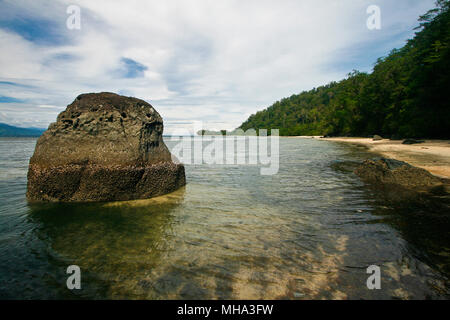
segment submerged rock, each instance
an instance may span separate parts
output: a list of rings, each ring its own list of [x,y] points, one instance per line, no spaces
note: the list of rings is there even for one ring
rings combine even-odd
[[[423,143],[426,141],[420,140],[410,139],[406,139],[401,143],[407,145],[418,144]]]
[[[172,161],[172,157],[162,138],[163,128],[162,118],[151,105],[140,99],[122,96],[112,93],[91,93],[79,95],[58,117],[56,122],[51,124],[46,132],[38,139],[34,153],[30,161],[28,175],[27,198],[31,201],[102,201],[144,199],[172,192],[185,185],[184,165]]]
[[[410,189],[430,188],[442,185],[442,180],[423,169],[412,166],[405,162],[391,159],[381,158],[372,159],[366,160],[353,171],[364,181],[376,185],[398,185]]]
[[[384,139],[382,137],[378,135],[374,135],[373,137],[373,141],[380,141]]]
[[[333,169],[341,172],[345,172],[349,173],[354,172],[354,171],[361,163],[362,162],[358,161],[338,160],[336,160],[331,163],[331,168],[333,168]]]

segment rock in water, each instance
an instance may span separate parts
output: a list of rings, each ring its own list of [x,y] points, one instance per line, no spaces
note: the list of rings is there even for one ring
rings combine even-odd
[[[405,162],[392,159],[379,158],[365,160],[360,166],[358,166],[354,172],[363,180],[369,183],[380,186],[387,185],[398,185],[409,189],[434,187],[442,185],[442,181],[424,169],[412,166]]]
[[[373,141],[380,141],[384,139],[382,137],[378,135],[374,135],[373,137]]]
[[[162,138],[163,128],[162,118],[151,105],[140,99],[122,96],[112,93],[92,93],[79,95],[66,109],[58,115],[56,122],[51,124],[46,132],[38,139],[34,154],[30,160],[28,174],[27,197],[29,201],[102,201],[144,199],[169,193],[185,185],[185,175],[184,166],[176,161],[172,161],[172,157]]]
[[[423,143],[426,141],[420,140],[410,139],[406,139],[401,143],[406,145],[417,144]]]

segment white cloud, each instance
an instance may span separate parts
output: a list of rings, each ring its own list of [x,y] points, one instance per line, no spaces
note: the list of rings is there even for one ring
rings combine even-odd
[[[208,129],[235,128],[251,114],[286,96],[340,79],[354,68],[369,69],[374,60],[411,36],[418,16],[434,5],[432,0],[377,1],[382,11],[382,31],[368,31],[366,25],[366,8],[373,2],[340,0],[316,1],[311,0],[301,1],[126,1],[96,0],[64,1],[42,1],[47,10],[40,10],[34,1],[20,1],[7,7],[11,15],[23,13],[30,17],[55,21],[61,25],[60,33],[66,41],[58,44],[44,44],[31,41],[12,31],[0,27],[0,43],[5,50],[0,51],[0,80],[28,85],[28,87],[5,85],[0,86],[0,95],[22,99],[24,103],[0,103],[1,121],[30,124],[45,126],[55,119],[55,112],[45,112],[48,105],[66,107],[78,94],[86,92],[111,91],[139,97],[152,103],[167,122],[166,127],[176,126],[185,121],[201,120],[209,123]],[[122,78],[119,73],[121,58],[131,59],[147,67],[141,78]],[[69,3],[81,6],[81,30],[65,30],[66,7]]]

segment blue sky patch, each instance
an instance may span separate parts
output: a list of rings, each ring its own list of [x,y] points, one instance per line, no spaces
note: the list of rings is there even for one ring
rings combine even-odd
[[[54,21],[45,20],[36,18],[30,18],[20,17],[13,20],[0,20],[0,27],[7,30],[18,34],[25,39],[34,43],[46,45],[59,45],[65,43],[65,38],[59,30],[65,28],[64,24],[60,25]]]
[[[148,68],[144,65],[132,59],[126,58],[122,58],[121,61],[121,67],[122,74],[121,76],[125,78],[134,78],[143,77],[145,72]]]
[[[23,84],[18,83],[9,81],[0,81],[0,86],[7,86],[20,87],[27,88],[31,88],[34,86]]]
[[[48,4],[44,3],[39,5],[16,1],[18,2],[0,2],[1,7],[0,16],[0,28],[17,34],[29,41],[41,45],[60,45],[68,41],[64,35],[66,31],[65,21],[66,19],[65,6],[55,3]],[[50,8],[55,11],[53,15],[47,15],[44,17],[39,10],[49,10]]]
[[[4,96],[0,96],[0,103],[21,103],[25,101],[18,99],[12,97]]]

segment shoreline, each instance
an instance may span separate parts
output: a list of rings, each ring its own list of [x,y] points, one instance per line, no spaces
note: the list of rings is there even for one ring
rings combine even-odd
[[[307,138],[314,138],[320,140],[347,143],[366,147],[369,151],[380,155],[384,157],[406,162],[412,165],[426,170],[439,178],[450,179],[450,140],[427,140],[423,143],[410,145],[401,144],[403,140],[392,140],[386,139],[375,141],[371,138],[342,137],[330,138],[320,138],[315,136]]]

